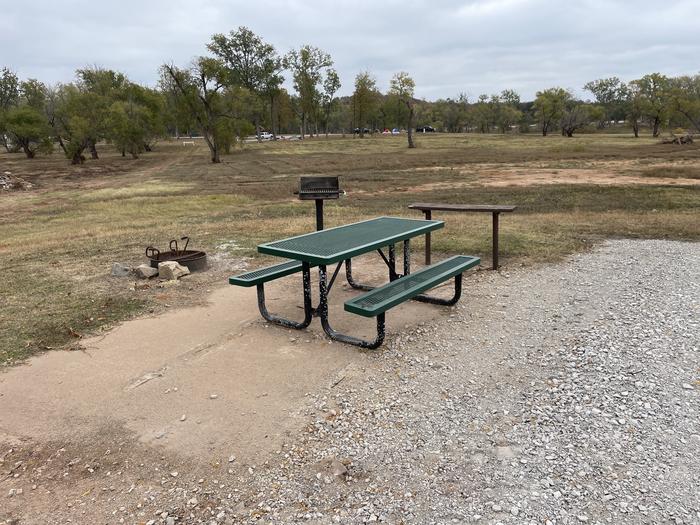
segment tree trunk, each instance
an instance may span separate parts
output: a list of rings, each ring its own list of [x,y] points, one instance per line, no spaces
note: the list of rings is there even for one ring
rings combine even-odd
[[[256,115],[254,119],[254,123],[256,131],[256,138],[259,143],[263,142],[262,141],[261,134],[261,127],[260,125],[258,116]]]
[[[99,159],[98,153],[96,147],[96,141],[94,140],[90,140],[89,143],[89,147],[91,154],[91,158],[94,159]]]
[[[212,134],[211,138],[208,130],[203,130],[202,134],[209,148],[211,161],[213,163],[220,163],[220,155],[218,146],[215,139]]]
[[[700,131],[700,120],[694,119],[690,113],[685,111],[680,111],[690,122],[695,128],[699,133]]]
[[[653,127],[653,137],[658,137],[660,132],[660,119],[657,117],[654,118]]]
[[[58,141],[59,145],[65,154],[67,155],[67,149],[61,137],[59,136],[57,136]]]
[[[143,145],[144,151],[148,152],[152,152],[152,148],[150,144],[144,142]]]
[[[275,122],[275,99],[274,95],[270,95],[270,118],[271,132],[275,141],[277,138],[277,132]]]
[[[124,157],[126,156],[126,152],[125,148],[121,148],[121,156]]]
[[[21,145],[22,149],[23,150],[25,154],[27,159],[33,159],[35,156],[35,152],[30,148],[28,143],[23,142]]]
[[[635,119],[632,126],[635,138],[639,138],[639,122]]]
[[[71,159],[71,164],[74,165],[78,165],[83,163],[85,159],[83,155],[82,154],[82,150],[81,150],[74,152]]]
[[[407,105],[409,110],[409,114],[407,132],[408,148],[411,149],[416,147],[413,138],[414,114],[414,109],[411,103],[407,101]]]
[[[302,113],[301,126],[301,138],[302,140],[305,138],[306,126],[306,114],[304,113]]]

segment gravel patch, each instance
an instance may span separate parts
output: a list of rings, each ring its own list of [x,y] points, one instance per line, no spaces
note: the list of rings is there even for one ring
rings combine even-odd
[[[484,271],[466,278],[463,299],[442,321],[406,329],[366,361],[346,367],[323,391],[309,393],[305,412],[309,425],[264,464],[254,465],[236,457],[202,459],[199,465],[174,464],[170,459],[133,461],[128,452],[111,466],[120,479],[95,485],[88,476],[108,466],[91,464],[76,508],[54,516],[52,522],[79,522],[92,506],[100,506],[109,523],[230,523],[553,524],[700,524],[700,243],[624,240],[607,242],[594,252],[578,255],[561,264],[499,273]],[[32,490],[21,477],[5,487],[13,501]],[[3,459],[19,473],[15,456]]]
[[[700,251],[697,244],[657,241],[614,241],[561,265],[502,275],[480,274],[448,320],[404,334],[377,355],[375,368],[347,372],[350,377],[314,400],[316,412],[305,439],[285,449],[279,467],[258,474],[254,484],[260,489],[256,517],[265,522],[414,523],[554,523],[700,523],[700,355]],[[348,474],[341,479],[308,468],[325,458],[335,458],[347,466]]]

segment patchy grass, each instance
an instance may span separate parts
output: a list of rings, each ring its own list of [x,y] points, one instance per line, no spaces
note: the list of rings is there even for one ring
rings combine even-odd
[[[700,165],[672,166],[660,166],[646,169],[640,172],[640,175],[648,177],[682,179],[700,179]]]
[[[133,280],[109,277],[112,262],[142,263],[145,245],[166,246],[168,240],[189,233],[195,246],[225,260],[256,256],[256,244],[313,229],[313,203],[297,201],[293,194],[301,174],[338,174],[349,196],[326,206],[326,222],[329,227],[379,215],[422,216],[405,208],[413,201],[508,203],[519,206],[515,213],[502,215],[501,245],[502,263],[507,266],[554,261],[610,236],[699,240],[700,184],[630,185],[558,184],[498,187],[481,184],[481,172],[516,168],[526,176],[529,170],[578,168],[593,172],[600,169],[620,175],[638,174],[658,178],[697,179],[700,168],[700,147],[660,146],[654,138],[635,139],[624,135],[585,135],[571,139],[557,136],[418,135],[419,149],[407,150],[404,137],[331,138],[246,145],[215,166],[208,163],[205,145],[183,148],[178,142],[165,143],[139,160],[123,159],[107,147],[101,148],[101,159],[75,167],[57,154],[28,161],[17,155],[0,155],[1,168],[35,184],[33,191],[0,193],[0,266],[5,271],[0,286],[0,364],[16,363],[46,348],[76,347],[80,335],[95,332],[131,315],[202,296],[205,289],[225,283],[226,266],[187,279],[178,289],[133,290]],[[435,252],[477,254],[488,266],[491,246],[489,214],[434,214],[446,222],[446,228],[432,237]],[[422,248],[422,238],[413,243],[417,254]]]

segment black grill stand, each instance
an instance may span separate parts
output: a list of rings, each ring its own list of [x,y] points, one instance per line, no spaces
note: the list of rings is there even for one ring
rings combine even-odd
[[[298,193],[296,192],[300,200],[314,200],[316,212],[316,229],[319,231],[324,229],[324,200],[331,199],[338,199],[343,192],[340,190],[338,177],[301,177]]]

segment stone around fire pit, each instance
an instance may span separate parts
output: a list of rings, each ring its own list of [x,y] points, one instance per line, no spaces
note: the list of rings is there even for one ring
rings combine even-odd
[[[175,261],[167,261],[159,264],[158,267],[159,276],[164,279],[169,280],[176,280],[186,275],[191,274],[188,268],[180,264]]]
[[[145,264],[140,264],[134,271],[137,276],[142,279],[146,279],[157,276],[159,272],[157,268],[154,268],[149,265]]]

